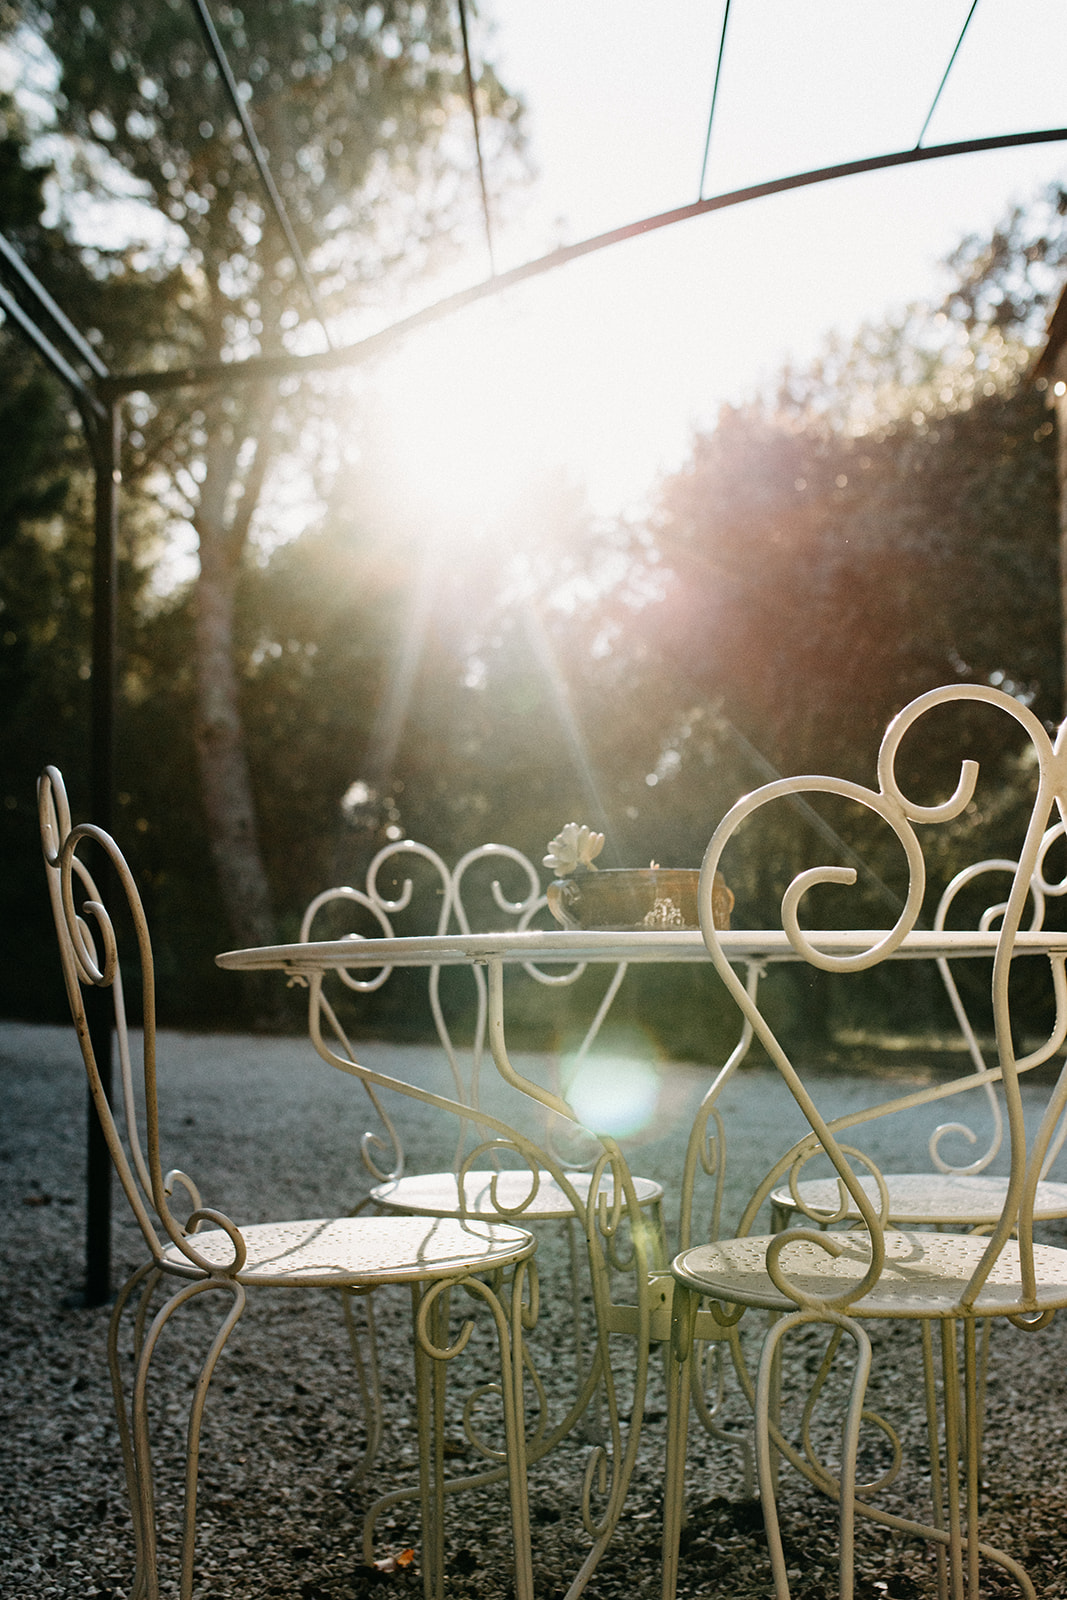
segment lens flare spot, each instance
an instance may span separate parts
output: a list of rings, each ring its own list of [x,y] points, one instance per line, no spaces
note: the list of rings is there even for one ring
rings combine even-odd
[[[567,1089],[567,1099],[581,1123],[594,1132],[618,1138],[634,1135],[652,1120],[658,1100],[659,1080],[654,1067],[645,1061],[615,1056],[588,1057],[576,1069]]]

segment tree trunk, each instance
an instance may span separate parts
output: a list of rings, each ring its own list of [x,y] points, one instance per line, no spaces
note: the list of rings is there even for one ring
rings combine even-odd
[[[239,948],[272,943],[276,936],[268,885],[258,837],[255,808],[240,711],[238,675],[235,664],[234,625],[236,591],[251,518],[259,498],[269,453],[263,438],[264,422],[258,394],[241,422],[233,418],[212,429],[205,457],[205,472],[195,524],[199,540],[200,567],[195,604],[196,740],[202,794],[211,848],[231,933]],[[255,456],[233,505],[241,441],[248,437],[250,418],[259,412],[260,436]]]
[[[1057,382],[1053,392],[1057,431],[1057,453],[1061,610],[1061,646],[1063,653],[1063,700],[1061,715],[1067,715],[1067,392],[1059,393],[1059,386],[1067,377],[1067,354],[1061,348],[1056,358],[1054,372]]]
[[[259,842],[250,775],[244,745],[233,644],[234,602],[239,565],[226,547],[229,541],[200,528],[200,576],[197,584],[195,613],[197,706],[196,744],[210,843],[231,932],[239,947],[271,943],[274,938],[274,920]]]

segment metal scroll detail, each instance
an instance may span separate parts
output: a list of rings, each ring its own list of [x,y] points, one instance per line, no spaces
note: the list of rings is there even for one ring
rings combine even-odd
[[[1067,1066],[1062,1067],[1032,1132],[1024,1119],[1020,1076],[1057,1053],[1067,1038],[1067,950],[1055,935],[1041,949],[1048,964],[1055,1017],[1037,1047],[1021,1048],[1012,1029],[1011,976],[1026,939],[1043,929],[1047,902],[1067,889],[1047,868],[1052,847],[1063,839],[1067,800],[1067,723],[1053,740],[1029,709],[997,689],[968,685],[940,688],[918,698],[891,723],[880,746],[876,789],[820,775],[778,780],[739,800],[717,827],[705,856],[699,891],[703,937],[721,979],[798,1105],[810,1130],[765,1174],[746,1207],[733,1240],[689,1252],[675,1263],[675,1351],[681,1373],[692,1358],[688,1333],[700,1291],[718,1305],[743,1391],[753,1407],[758,1468],[777,1600],[788,1600],[790,1585],[775,1503],[778,1460],[785,1460],[839,1504],[841,1593],[851,1593],[854,1526],[859,1516],[927,1542],[936,1554],[940,1592],[978,1593],[979,1562],[996,1566],[1032,1598],[1034,1587],[1013,1557],[978,1538],[977,1506],[982,1420],[977,1325],[996,1314],[1027,1330],[1044,1326],[1062,1299],[1063,1251],[1044,1254],[1034,1239],[1034,1200],[1065,1137]],[[846,892],[856,884],[856,870],[832,863],[799,870],[781,895],[781,924],[796,955],[812,967],[841,975],[870,969],[897,952],[918,923],[926,892],[925,830],[960,819],[975,796],[978,765],[964,759],[949,797],[932,804],[916,800],[902,774],[922,737],[937,738],[932,713],[967,701],[1013,719],[1030,743],[1023,771],[1033,775],[1033,797],[1018,856],[979,863],[956,875],[941,896],[933,920],[947,952],[937,961],[974,1069],[947,1087],[935,1084],[831,1120],[819,1111],[817,1085],[807,1082],[759,1005],[755,986],[732,967],[711,916],[711,887],[732,839],[769,807],[798,796],[848,800],[884,824],[903,854],[908,876],[902,908],[892,927],[856,937],[859,948],[842,955],[814,928],[813,895],[829,886]],[[1010,1161],[999,1215],[982,1237],[907,1232],[892,1211],[892,1177],[864,1146],[865,1125],[970,1090],[979,1091],[990,1111],[985,1137],[960,1118],[943,1121],[928,1140],[933,1180],[974,1181],[1005,1148]],[[898,1478],[904,1442],[867,1401],[873,1355],[864,1320],[875,1315],[912,1317],[921,1323],[932,1520],[924,1523],[877,1506],[874,1497]],[[994,935],[990,991],[996,1058],[986,1057],[952,972],[952,929],[967,896],[981,897],[984,910],[967,928]],[[675,1419],[669,1453],[665,1595],[675,1583],[684,1423]],[[721,1139],[715,1120],[717,1085],[712,1085],[687,1162],[687,1174],[715,1168]],[[833,1378],[843,1419],[832,1466],[821,1454],[814,1419]],[[754,1374],[739,1317],[746,1305],[774,1307],[780,1315],[760,1337],[760,1370]],[[799,1346],[801,1364],[787,1433],[781,1373],[787,1350]],[[772,1196],[780,1214],[799,1218],[770,1236],[757,1233],[757,1218]],[[805,1172],[817,1153],[833,1172],[832,1181],[806,1185]],[[804,1341],[821,1327],[824,1339],[816,1355]]]
[[[61,774],[50,766],[41,777],[38,794],[42,844],[65,985],[103,1137],[149,1252],[149,1260],[134,1272],[117,1296],[109,1324],[108,1359],[134,1530],[136,1570],[132,1593],[157,1595],[157,1537],[148,1405],[149,1374],[159,1342],[172,1317],[190,1301],[219,1290],[228,1300],[197,1374],[187,1421],[185,1486],[181,1514],[180,1563],[182,1596],[192,1594],[199,1446],[205,1400],[215,1366],[246,1305],[246,1291],[238,1276],[246,1261],[245,1240],[228,1215],[203,1205],[197,1186],[186,1173],[162,1169],[156,1087],[154,977],[151,945],[141,900],[120,850],[107,833],[89,823],[73,827]],[[119,887],[132,923],[133,949],[140,970],[143,1023],[139,1066],[127,1021],[117,931],[97,882],[78,852],[94,849],[100,878],[110,877]],[[110,991],[120,1066],[118,1122],[101,1077],[86,1016],[84,988]],[[198,1231],[205,1222],[222,1231],[229,1247],[208,1257],[196,1245]],[[133,1374],[118,1345],[126,1314],[132,1313]],[[171,1290],[157,1310],[152,1301],[166,1278]],[[184,1215],[171,1206],[175,1193],[185,1198]]]
[[[937,1172],[966,1176],[984,1172],[1003,1146],[1004,1118],[988,1062],[965,1007],[948,960],[940,956],[937,965],[975,1072],[988,1079],[980,1085],[987,1107],[990,1129],[984,1148],[969,1161],[951,1161],[945,1151],[949,1141],[958,1149],[960,1140],[974,1148],[980,1144],[979,1136],[968,1123],[953,1121],[939,1125],[930,1135],[929,1156]],[[1009,886],[1018,863],[1000,857],[970,865],[955,875],[943,893],[934,917],[934,929],[939,931],[951,926],[951,910],[961,894],[979,884],[987,893],[991,882],[1003,884],[1007,874]],[[1067,895],[1067,867],[1062,881],[1049,880],[1046,861],[1053,846],[1066,835],[1062,820],[1045,830],[1039,849],[1036,866],[1029,883],[1031,913],[1027,929],[1034,932],[1043,928],[1047,900]],[[998,926],[1008,904],[999,898],[986,905],[978,922],[981,931],[988,931]],[[1045,1043],[1035,1060],[1019,1060],[1018,1070],[1042,1063],[1063,1041],[1058,1039],[1050,1048]],[[1043,1163],[1042,1177],[1056,1157],[1067,1129],[1063,1127]]]
[[[626,1161],[612,1139],[596,1137],[597,1159],[589,1173],[574,1173],[560,1163],[545,1142],[480,1106],[475,1117],[467,1105],[368,1067],[349,1039],[338,1039],[333,1014],[323,999],[323,973],[314,973],[309,980],[309,1035],[324,1061],[359,1079],[379,1100],[388,1092],[477,1124],[479,1136],[455,1169],[460,1217],[485,1217],[487,1205],[503,1219],[523,1225],[530,1221],[544,1189],[551,1186],[555,1221],[566,1220],[585,1245],[581,1279],[593,1310],[569,1396],[555,1383],[555,1415],[550,1410],[532,1344],[522,1346],[526,1391],[526,1460],[530,1466],[543,1458],[596,1412],[602,1434],[589,1451],[580,1510],[590,1548],[567,1594],[574,1600],[587,1584],[618,1523],[636,1459],[647,1380],[651,1335],[649,1273],[658,1245],[656,1230],[641,1210]],[[512,1064],[505,1042],[501,963],[491,962],[485,974],[485,1035],[498,1075],[517,1094],[516,1111],[525,1120],[534,1107],[573,1126],[574,1112],[554,1090],[527,1077]],[[483,1386],[465,1398],[463,1425],[468,1445],[484,1465],[477,1471],[444,1482],[446,1495],[499,1480],[513,1465],[487,1435],[480,1419],[483,1404],[496,1390]],[[428,1296],[420,1327],[424,1350],[440,1359],[456,1353],[465,1336],[462,1328],[450,1343],[430,1313],[444,1302],[439,1292]],[[539,1274],[528,1265],[512,1315],[532,1334],[539,1312]],[[364,1527],[364,1549],[369,1552],[381,1513],[414,1490],[390,1495],[371,1508]],[[623,1301],[626,1327],[615,1327],[615,1308]],[[625,1373],[625,1398],[618,1392]]]
[[[974,760],[963,760],[954,793],[940,804],[922,804],[909,798],[897,774],[897,758],[904,740],[934,708],[956,701],[979,701],[1006,713],[1022,726],[1032,745],[1037,787],[1023,845],[1012,869],[1009,895],[995,908],[999,925],[992,988],[998,1066],[973,1075],[968,1084],[994,1077],[1000,1080],[1013,1147],[1013,1164],[1004,1211],[961,1296],[961,1306],[973,1305],[1007,1238],[1018,1228],[1024,1291],[1033,1295],[1032,1212],[1037,1179],[1064,1135],[1058,1129],[1067,1096],[1067,1081],[1056,1088],[1050,1108],[1051,1125],[1041,1131],[1039,1156],[1027,1151],[1018,1073],[1048,1058],[1063,1041],[1067,1024],[1062,954],[1051,953],[1057,1017],[1042,1047],[1019,1059],[1012,1037],[1008,984],[1016,939],[1035,883],[1043,885],[1042,862],[1057,832],[1049,827],[1052,808],[1064,806],[1062,732],[1055,746],[1041,723],[1026,707],[1000,691],[975,685],[938,689],[918,698],[889,725],[878,756],[878,790],[821,775],[778,780],[741,799],[724,818],[709,844],[702,870],[700,895],[705,941],[721,978],[796,1099],[868,1238],[869,1269],[826,1297],[791,1282],[781,1258],[787,1244],[775,1245],[775,1279],[796,1305],[844,1310],[876,1286],[885,1262],[885,1222],[869,1184],[864,1184],[836,1134],[846,1123],[828,1124],[775,1033],[726,957],[711,918],[710,891],[725,848],[737,830],[767,806],[793,795],[837,795],[879,816],[896,835],[910,872],[904,906],[892,929],[871,935],[867,949],[843,956],[819,948],[818,935],[805,929],[800,918],[806,895],[820,885],[852,886],[857,878],[853,867],[818,866],[798,873],[781,899],[782,924],[796,953],[813,966],[835,973],[867,970],[894,953],[916,925],[924,897],[926,869],[917,829],[958,818],[973,798],[979,768]],[[756,1196],[742,1221],[741,1231],[752,1225]],[[775,1170],[780,1178],[795,1158],[795,1152]],[[877,1166],[865,1158],[865,1164],[878,1185]],[[904,1102],[880,1106],[880,1115]],[[758,1193],[770,1193],[766,1181]]]
[[[90,1090],[108,1148],[124,1191],[155,1261],[160,1262],[165,1247],[160,1233],[201,1273],[213,1280],[232,1278],[245,1264],[245,1245],[237,1225],[222,1212],[203,1206],[195,1182],[181,1171],[162,1171],[156,1087],[154,968],[148,928],[140,897],[124,858],[109,835],[91,823],[73,827],[61,775],[50,766],[41,779],[38,801],[49,891],[55,915],[65,985],[86,1064]],[[135,1089],[135,1055],[128,1027],[116,930],[93,876],[77,852],[84,845],[94,848],[115,880],[128,906],[139,967],[143,1023],[139,1073],[144,1091],[142,1112]],[[92,1046],[82,992],[88,986],[111,991],[120,1069],[124,1141],[103,1086]],[[223,1230],[232,1245],[232,1258],[222,1262],[204,1257],[193,1240],[204,1222]],[[190,1208],[180,1217],[171,1206],[176,1189],[184,1193]]]
[[[390,937],[406,928],[424,935],[469,934],[480,927],[528,929],[547,905],[538,870],[526,855],[511,846],[489,843],[468,851],[452,868],[432,847],[408,838],[385,846],[371,859],[363,888],[345,886],[324,890],[308,904],[298,934],[302,942],[325,937]],[[472,1133],[481,1138],[478,1113],[481,1078],[486,1059],[488,1006],[485,970],[477,964],[466,970],[474,987],[475,1005],[469,1040],[460,1045],[442,993],[442,969],[428,968],[427,992],[435,1030],[449,1067],[455,1099],[468,1107],[471,1114],[459,1132],[452,1169],[459,1170]],[[364,1133],[360,1147],[365,1167],[377,1184],[403,1178],[406,1168],[402,1134],[371,1087],[364,1085],[375,1114],[375,1126]],[[387,965],[374,969],[340,969],[333,975],[341,988],[358,994],[377,991],[391,978],[394,969]],[[574,1059],[579,1063],[592,1046],[610,1010],[627,970],[624,962],[616,968]],[[554,988],[572,986],[586,970],[586,963],[542,968],[530,961],[522,969],[541,986]],[[355,1059],[340,1010],[324,988],[319,1001],[338,1047],[350,1060]],[[560,1157],[564,1165],[578,1167],[595,1158],[595,1151],[587,1158]]]

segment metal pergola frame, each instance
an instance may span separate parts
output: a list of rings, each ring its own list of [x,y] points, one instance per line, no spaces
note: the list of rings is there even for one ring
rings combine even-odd
[[[83,419],[94,474],[93,620],[91,686],[91,805],[94,822],[111,832],[113,816],[117,662],[117,535],[121,489],[122,407],[133,393],[153,395],[186,389],[229,388],[266,379],[291,378],[355,367],[389,351],[412,333],[476,303],[591,254],[666,227],[774,195],[839,179],[953,156],[1067,141],[1067,126],[926,146],[921,142],[978,1],[974,0],[915,147],[810,170],[704,198],[701,172],[701,199],[560,248],[502,273],[493,270],[492,235],[481,154],[464,0],[457,0],[463,40],[466,82],[474,133],[491,276],[407,316],[368,337],[342,347],[333,346],[282,202],[204,0],[189,0],[242,123],[271,204],[286,235],[313,312],[322,323],[327,349],[312,354],[257,357],[164,370],[112,373],[9,242],[0,235],[0,308],[69,392]],[[86,1269],[83,1304],[98,1305],[110,1297],[110,1160],[97,1119],[89,1107],[87,1161]],[[111,1018],[100,1009],[92,1023],[97,1060],[104,1069],[111,1060]],[[730,6],[726,1],[703,160],[706,167]]]

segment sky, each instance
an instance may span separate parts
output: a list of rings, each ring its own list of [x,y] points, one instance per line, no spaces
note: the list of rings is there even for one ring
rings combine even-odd
[[[808,361],[832,329],[849,336],[864,320],[879,321],[911,302],[937,299],[949,281],[940,263],[965,234],[987,232],[1006,210],[1067,173],[1067,143],[925,163],[825,184],[695,219],[575,262],[420,333],[377,372],[378,393],[396,419],[398,467],[412,485],[458,516],[491,515],[541,473],[562,469],[585,489],[594,512],[607,516],[643,510],[659,476],[685,460],[694,428],[712,426],[722,403],[743,400],[771,381],[786,361]],[[532,181],[493,199],[494,245],[498,271],[575,240],[697,199],[722,16],[716,0],[494,0],[472,33],[475,62],[487,55],[524,103]],[[915,145],[972,4],[969,0],[732,0],[703,195]],[[1067,124],[1067,9],[1062,0],[980,0],[923,141],[926,145]],[[478,242],[422,300],[488,275],[486,247]]]

